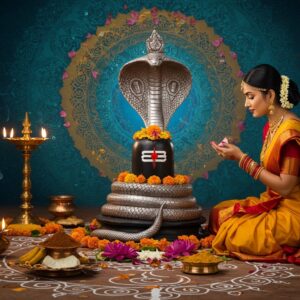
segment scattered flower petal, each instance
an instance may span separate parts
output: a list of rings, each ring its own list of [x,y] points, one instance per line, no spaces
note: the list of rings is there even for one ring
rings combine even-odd
[[[223,38],[221,37],[217,39],[212,42],[212,45],[217,48],[218,47],[222,44],[223,40]]]
[[[16,288],[10,289],[13,291],[18,292],[22,292],[27,290],[28,289],[21,287]]]
[[[240,69],[237,73],[237,77],[242,78],[243,78],[244,74]]]
[[[230,54],[233,59],[237,59],[237,54],[235,52],[231,51]]]
[[[112,17],[113,16],[109,15],[106,20],[105,23],[105,25],[110,25],[112,21]]]
[[[67,128],[69,128],[71,125],[72,124],[68,121],[64,123],[63,126]]]
[[[64,71],[62,78],[64,80],[68,78],[69,76],[68,72],[66,71]]]
[[[76,51],[73,50],[69,52],[68,53],[69,58],[72,58],[76,56]]]
[[[208,180],[209,178],[209,173],[207,171],[203,173],[202,177],[203,179]]]
[[[61,111],[60,112],[60,117],[65,118],[67,115],[67,113],[63,110]]]
[[[91,38],[92,36],[92,34],[91,33],[87,33],[86,38],[87,39]]]
[[[97,78],[99,74],[99,72],[97,71],[92,71],[92,75],[94,79],[98,79]]]
[[[121,280],[126,280],[135,275],[135,274],[130,273],[128,274],[119,274],[117,278]]]
[[[151,290],[157,288],[155,289],[159,289],[161,287],[157,285],[153,285],[151,286],[144,286],[144,289]]]
[[[245,130],[246,126],[245,127],[245,122],[243,121],[239,121],[237,125],[237,126],[240,131],[241,132]]]

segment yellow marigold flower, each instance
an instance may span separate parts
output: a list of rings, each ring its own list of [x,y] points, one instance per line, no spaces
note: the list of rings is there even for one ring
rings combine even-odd
[[[129,173],[125,176],[124,181],[124,182],[129,183],[138,183],[138,180],[136,175],[132,173]]]
[[[163,184],[168,185],[174,185],[175,183],[174,178],[171,176],[167,176],[163,178]]]
[[[146,181],[146,179],[144,175],[141,174],[137,176],[137,179],[138,183],[145,183]]]
[[[159,241],[152,238],[144,238],[140,240],[140,244],[141,248],[146,247],[152,247],[157,248],[158,246]]]
[[[146,131],[149,136],[152,137],[157,138],[155,139],[159,138],[160,132],[161,134],[161,130],[159,126],[155,125],[150,125],[150,126],[146,128]]]
[[[176,184],[185,184],[186,182],[186,180],[184,176],[182,175],[176,175],[174,178],[175,185]]]
[[[166,250],[164,249],[171,243],[165,238],[163,238],[159,240],[158,245],[157,245],[159,250],[162,251]]]
[[[153,185],[161,184],[161,180],[160,177],[159,177],[155,175],[151,176],[150,176],[147,181],[148,184]]]
[[[162,131],[159,136],[160,139],[170,139],[171,137],[170,133],[167,131]]]
[[[101,250],[105,250],[104,249],[106,246],[110,241],[105,239],[101,239],[103,240],[98,240],[98,248],[100,248]]]
[[[124,180],[127,174],[129,174],[129,172],[128,171],[125,171],[121,172],[118,176],[117,181],[122,182],[124,182]]]

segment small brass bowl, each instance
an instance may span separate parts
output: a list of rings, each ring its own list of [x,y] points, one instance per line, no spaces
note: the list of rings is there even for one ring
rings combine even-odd
[[[7,250],[9,246],[10,242],[9,239],[6,238],[4,234],[0,234],[0,254]]]
[[[50,197],[51,201],[51,203],[48,209],[51,214],[58,218],[66,218],[74,214],[75,207],[73,204],[74,196],[70,195],[56,195]]]
[[[193,274],[213,274],[219,272],[218,265],[221,261],[220,262],[210,263],[196,263],[186,262],[182,262],[183,264],[182,270],[184,273]]]

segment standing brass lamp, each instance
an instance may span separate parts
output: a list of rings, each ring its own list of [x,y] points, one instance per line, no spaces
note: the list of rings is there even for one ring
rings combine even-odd
[[[32,195],[31,192],[31,183],[30,176],[31,170],[30,163],[30,159],[32,151],[36,149],[37,147],[48,139],[46,131],[43,127],[41,133],[42,137],[31,137],[32,130],[30,129],[31,125],[27,111],[25,114],[25,118],[23,122],[23,128],[22,132],[23,136],[19,137],[14,137],[14,132],[12,128],[10,132],[10,137],[7,137],[5,128],[3,128],[3,138],[7,141],[15,145],[17,149],[21,150],[22,152],[24,162],[22,171],[23,175],[22,188],[23,190],[21,196],[22,203],[21,208],[21,214],[15,218],[14,223],[23,224],[39,224],[40,222],[37,218],[33,216],[31,212],[33,207],[31,204]]]

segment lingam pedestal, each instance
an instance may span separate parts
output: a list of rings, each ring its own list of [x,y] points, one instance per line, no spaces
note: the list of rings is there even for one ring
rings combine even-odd
[[[125,240],[121,233],[139,233],[145,229],[145,237],[150,237],[154,231],[147,231],[147,228],[151,227],[163,203],[162,222],[157,225],[154,238],[165,237],[169,239],[174,239],[179,235],[198,234],[201,224],[205,222],[201,209],[192,193],[192,184],[167,185],[163,184],[155,185],[135,183],[115,182],[112,185],[112,191],[107,198],[107,202],[101,208],[101,212],[98,218],[104,229],[115,230],[110,237]],[[164,42],[155,29],[146,43],[148,54],[125,64],[120,71],[119,80],[120,88],[124,96],[141,117],[147,127],[155,125],[164,131],[173,113],[186,98],[191,88],[192,80],[190,71],[183,65],[165,56],[163,50]],[[147,178],[153,175],[158,176],[162,179],[167,176],[174,176],[174,153],[171,139],[145,139],[137,140],[133,145],[132,156],[132,173],[138,175],[142,174]],[[94,234],[103,237],[104,232],[106,238],[110,238],[109,231],[100,229]]]

